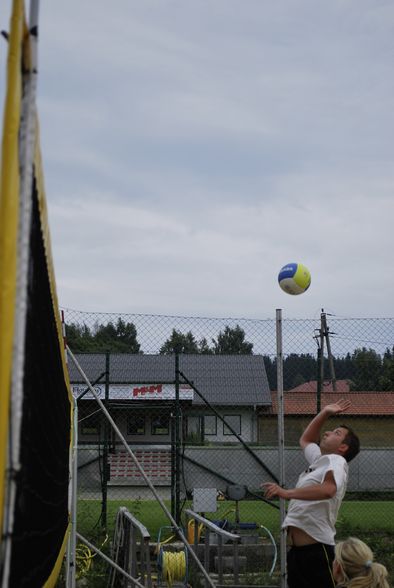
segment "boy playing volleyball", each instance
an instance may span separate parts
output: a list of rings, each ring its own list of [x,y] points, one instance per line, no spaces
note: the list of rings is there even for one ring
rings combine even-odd
[[[292,489],[285,489],[274,483],[263,483],[266,498],[278,497],[290,500],[286,517],[283,524],[287,529],[288,540],[290,547],[287,557],[288,588],[333,588],[335,584],[332,573],[332,564],[334,559],[335,533],[335,525],[339,509],[346,490],[348,475],[348,463],[359,453],[359,439],[349,427],[342,425],[331,431],[326,431],[322,436],[318,445],[321,428],[328,418],[343,412],[350,407],[351,402],[342,399],[336,403],[325,406],[306,428],[300,439],[300,445],[310,466],[299,477],[296,487]]]

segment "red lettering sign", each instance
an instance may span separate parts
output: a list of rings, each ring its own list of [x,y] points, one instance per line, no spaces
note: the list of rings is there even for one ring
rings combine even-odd
[[[143,386],[141,387],[133,388],[133,397],[143,397],[147,395],[157,394],[161,394],[162,392],[162,384],[158,384],[158,385]]]

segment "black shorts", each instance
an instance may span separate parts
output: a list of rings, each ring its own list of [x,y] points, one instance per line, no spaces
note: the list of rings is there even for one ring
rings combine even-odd
[[[332,566],[334,559],[334,546],[320,543],[298,547],[292,545],[287,554],[287,560],[288,588],[335,588],[335,582],[332,575]]]

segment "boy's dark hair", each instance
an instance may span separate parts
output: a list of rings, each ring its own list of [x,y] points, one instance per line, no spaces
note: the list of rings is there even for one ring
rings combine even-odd
[[[348,463],[359,453],[360,449],[360,442],[358,437],[350,427],[346,425],[340,425],[340,427],[346,429],[347,433],[343,441],[344,444],[348,445],[348,449],[343,456]]]

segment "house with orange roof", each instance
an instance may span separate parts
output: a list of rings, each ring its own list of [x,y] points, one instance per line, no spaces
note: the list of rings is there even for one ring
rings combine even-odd
[[[317,380],[312,380],[301,384],[295,387],[287,392],[300,392],[298,391],[307,392],[316,392],[317,388]],[[351,383],[349,380],[344,379],[342,380],[336,380],[335,385],[336,391],[340,393],[345,393],[350,391]],[[322,389],[327,392],[333,392],[334,385],[331,380],[324,380],[323,383]]]
[[[297,445],[300,436],[311,419],[318,411],[318,406],[323,407],[328,404],[334,403],[343,398],[351,401],[351,408],[344,413],[329,421],[328,427],[335,427],[342,423],[352,427],[358,434],[363,445],[383,447],[394,446],[394,391],[356,391],[350,390],[350,383],[346,380],[337,380],[335,393],[331,382],[324,382],[319,399],[317,393],[317,381],[313,380],[305,383],[283,393],[284,405],[285,439],[286,445]],[[278,398],[277,391],[271,391],[271,398],[272,403],[270,414],[260,414],[259,429],[259,442],[265,445],[277,444],[277,430]]]

